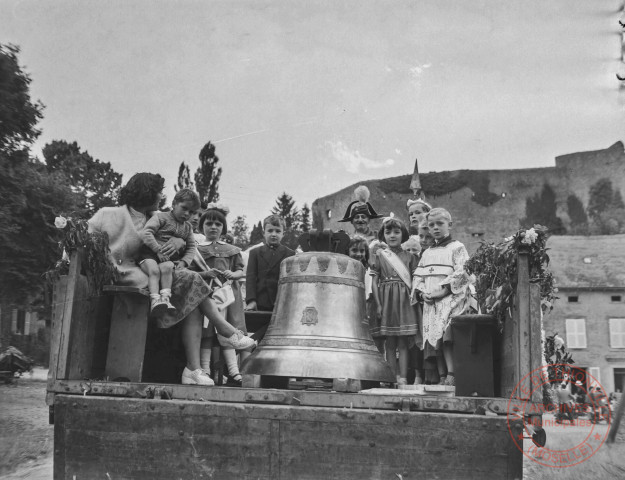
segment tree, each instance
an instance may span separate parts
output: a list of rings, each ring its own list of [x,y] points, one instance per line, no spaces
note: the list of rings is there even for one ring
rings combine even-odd
[[[264,238],[264,232],[263,227],[261,222],[259,221],[257,225],[253,226],[250,236],[249,243],[250,247],[257,244],[263,242]]]
[[[201,150],[199,156],[200,166],[196,172],[194,179],[201,202],[204,205],[219,200],[218,186],[222,171],[221,167],[218,167],[219,158],[215,154],[215,146],[209,141]]]
[[[597,218],[601,213],[606,211],[611,205],[614,199],[612,185],[611,181],[607,178],[604,178],[599,180],[591,186],[589,192],[588,215],[591,219]]]
[[[284,192],[276,199],[276,204],[271,211],[272,214],[276,214],[280,216],[285,220],[286,226],[286,230],[297,229],[299,225],[301,216],[300,212],[295,206],[295,202],[292,197],[285,192]]]
[[[576,195],[572,194],[567,199],[567,209],[571,224],[570,225],[570,233],[574,235],[583,235],[588,234],[588,218],[581,200]]]
[[[2,326],[7,327],[5,314],[11,311],[12,306],[28,306],[41,294],[44,282],[43,273],[54,266],[61,255],[58,246],[60,231],[54,227],[54,217],[76,210],[77,199],[64,176],[59,173],[48,173],[44,165],[30,159],[25,155],[18,153],[10,157],[0,152],[0,196],[3,200],[0,216],[0,298],[2,313]],[[3,338],[0,342],[1,346],[6,346],[6,334],[3,327]],[[10,332],[10,318],[7,326]]]
[[[550,233],[555,234],[564,234],[565,230],[562,221],[556,214],[557,208],[555,194],[550,185],[545,183],[541,192],[533,197],[526,199],[526,217],[521,222],[524,227],[530,227],[535,224],[539,224],[549,228]]]
[[[180,165],[178,174],[177,185],[174,186],[176,192],[183,189],[187,188],[193,190],[194,190],[194,184],[191,178],[190,170],[188,165],[184,161]]]
[[[113,170],[110,163],[95,159],[86,151],[82,152],[80,148],[76,142],[69,143],[55,140],[45,145],[42,151],[46,164],[49,173],[62,172],[69,181],[73,191],[81,195],[83,199],[78,205],[79,214],[84,217],[89,218],[98,210],[103,207],[116,206],[123,175]]]
[[[250,243],[248,236],[248,227],[245,216],[239,215],[235,219],[232,223],[231,228],[231,232],[234,238],[234,245],[242,249],[246,249]]]
[[[35,126],[42,117],[43,104],[38,101],[33,103],[30,97],[29,86],[32,80],[21,68],[18,61],[19,48],[12,45],[0,45],[0,151],[7,153],[28,148],[41,133]]]
[[[10,340],[12,307],[28,304],[30,299],[35,296],[41,285],[41,275],[48,265],[50,248],[57,245],[55,239],[50,238],[51,233],[47,206],[64,199],[66,190],[40,175],[36,164],[29,159],[28,148],[41,132],[35,127],[42,116],[43,104],[31,101],[29,89],[31,79],[21,68],[18,61],[19,47],[0,44],[0,197],[2,201],[0,208],[0,285],[0,349],[8,346]]]
[[[613,188],[611,180],[607,178],[602,178],[590,187],[589,196],[588,214],[591,219],[590,233],[597,235],[611,235],[625,232],[625,206],[620,191]]]
[[[301,222],[300,227],[303,232],[307,232],[309,231],[311,227],[310,218],[310,209],[309,207],[305,202],[303,208],[302,206],[301,215]]]

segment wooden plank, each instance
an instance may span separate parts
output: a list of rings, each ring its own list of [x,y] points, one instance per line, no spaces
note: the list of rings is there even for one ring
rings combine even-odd
[[[509,434],[505,417],[381,411],[330,408],[232,404],[203,402],[119,399],[57,395],[56,408],[66,416],[63,421],[65,462],[54,471],[57,478],[106,478],[107,472],[111,478],[258,478],[262,479],[317,478],[339,479],[396,478],[397,473],[405,478],[520,478],[522,473],[519,460],[511,461],[510,456],[522,457],[522,453],[515,447]]]
[[[65,421],[67,408],[58,406],[55,397],[54,412],[54,449],[53,472],[53,478],[57,480],[61,480],[65,478],[65,463],[67,450],[66,437],[66,428]]]
[[[160,397],[163,391],[168,398],[203,402],[277,404],[284,405],[386,410],[398,410],[402,408],[402,400],[407,399],[410,410],[424,412],[443,412],[471,414],[475,413],[482,414],[486,411],[500,415],[505,415],[509,399],[503,398],[458,397],[442,397],[438,395],[421,395],[411,391],[397,391],[393,394],[378,395],[359,393],[348,393],[245,388],[207,387],[188,385],[159,385],[128,382],[74,381],[57,381],[54,392],[78,395],[84,394],[98,396],[111,396],[137,398],[149,398]],[[534,409],[541,412],[542,404],[536,404]]]
[[[123,293],[115,295],[112,309],[106,368],[106,376],[111,379],[126,378],[134,382],[139,382],[142,378],[143,367],[148,326],[149,302],[144,296]]]
[[[58,339],[58,348],[56,356],[56,378],[61,379],[68,379],[68,374],[69,356],[71,341],[73,314],[75,300],[77,300],[76,293],[80,273],[81,261],[81,257],[78,251],[71,253],[69,270],[64,298],[57,299],[63,302],[61,320],[58,324],[60,331]]]
[[[70,340],[67,350],[66,379],[78,379],[87,378],[91,375],[92,359],[92,352],[94,344],[93,311],[92,303],[94,303],[90,297],[89,287],[87,278],[80,274],[76,280],[75,292],[71,320],[71,330]]]
[[[542,336],[542,317],[540,291],[540,285],[536,284],[530,284],[530,299],[529,306],[530,328],[530,364],[529,368],[532,376],[536,376],[542,366],[543,355]],[[533,388],[531,399],[533,403],[542,403],[543,399],[543,393],[542,388]]]
[[[518,371],[516,381],[518,386],[517,391],[517,398],[524,399],[529,399],[529,394],[532,390],[531,378],[529,376],[531,371],[532,337],[531,333],[530,302],[529,263],[528,255],[524,251],[520,251],[517,260],[517,280],[515,310],[513,314],[517,317],[518,325],[517,342],[519,346],[518,351]]]
[[[58,359],[60,342],[60,338],[63,320],[64,302],[67,289],[67,276],[61,276],[55,283],[53,287],[51,329],[49,368],[47,382],[47,389],[48,393],[46,397],[46,403],[52,406],[54,399],[54,388],[57,378],[55,366],[58,364]]]

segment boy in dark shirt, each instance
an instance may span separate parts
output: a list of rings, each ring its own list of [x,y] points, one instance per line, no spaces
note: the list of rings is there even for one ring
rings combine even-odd
[[[247,266],[246,285],[246,310],[272,311],[276,300],[281,261],[295,254],[293,250],[281,244],[285,228],[285,222],[283,218],[277,215],[271,215],[263,220],[264,238],[264,245],[250,250],[249,258]],[[262,339],[267,329],[267,324],[256,332],[252,337],[258,340]]]

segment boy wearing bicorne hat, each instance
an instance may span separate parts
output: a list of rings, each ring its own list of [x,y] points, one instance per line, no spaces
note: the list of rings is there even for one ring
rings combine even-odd
[[[360,186],[355,189],[354,194],[357,199],[349,204],[343,219],[337,221],[340,222],[350,222],[354,227],[355,233],[365,237],[369,243],[377,238],[377,232],[371,229],[369,225],[371,219],[381,218],[384,216],[378,214],[369,202],[370,192],[366,186]]]

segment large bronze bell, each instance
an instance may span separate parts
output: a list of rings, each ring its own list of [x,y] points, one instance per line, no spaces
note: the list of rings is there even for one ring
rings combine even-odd
[[[378,351],[369,333],[365,312],[364,268],[361,263],[343,254],[311,251],[292,256],[282,261],[276,305],[266,335],[257,348],[242,366],[242,373],[275,377],[321,378],[326,379],[345,378],[376,382],[395,382],[394,377],[390,368]]]

